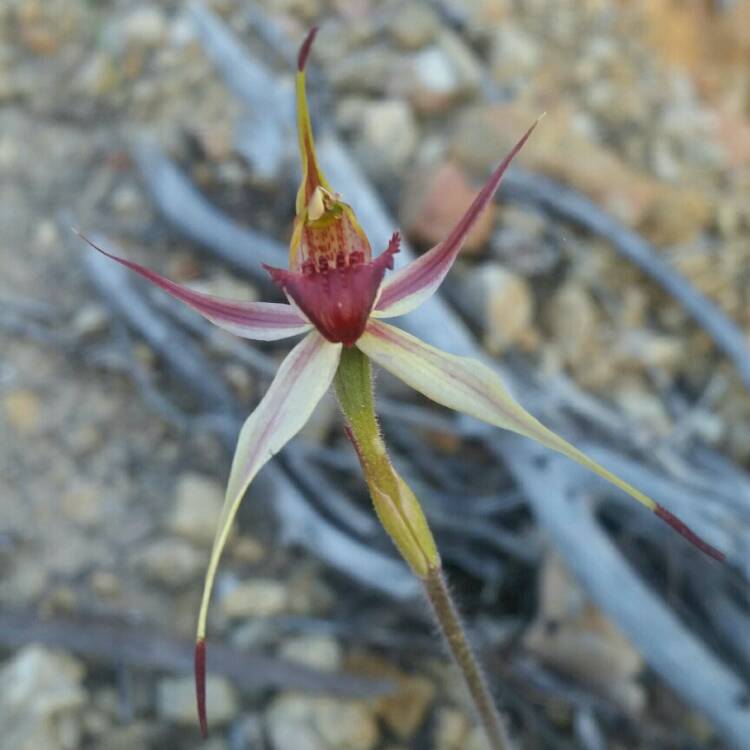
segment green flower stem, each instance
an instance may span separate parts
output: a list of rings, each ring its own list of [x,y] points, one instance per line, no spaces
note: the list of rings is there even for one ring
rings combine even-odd
[[[501,720],[463,629],[460,617],[444,580],[439,554],[418,500],[391,464],[379,428],[374,406],[372,375],[369,359],[356,348],[344,348],[335,380],[336,392],[347,422],[347,431],[357,451],[374,506],[380,520],[401,554],[422,582],[433,613],[454,660],[462,675],[478,716],[484,728],[492,750],[509,750],[511,746]]]
[[[348,424],[348,433],[357,451],[374,506],[380,520],[404,558],[420,578],[426,576],[429,570],[440,565],[440,560],[435,543],[419,503],[411,490],[395,470],[391,463],[381,436],[374,408],[371,367],[368,358],[356,348],[344,348],[335,380],[336,392]]]

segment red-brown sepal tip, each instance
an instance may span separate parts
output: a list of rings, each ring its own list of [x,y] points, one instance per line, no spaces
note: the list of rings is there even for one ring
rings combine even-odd
[[[298,55],[298,71],[302,72],[305,68],[308,57],[319,28],[315,26],[311,28],[301,46]]]
[[[197,709],[201,733],[203,738],[207,739],[208,733],[206,707],[206,647],[205,640],[201,638],[196,643],[194,655],[194,667]]]
[[[705,541],[693,531],[682,521],[668,510],[658,504],[654,510],[655,514],[673,528],[678,533],[686,539],[697,548],[710,557],[719,561],[725,562],[725,554]]]

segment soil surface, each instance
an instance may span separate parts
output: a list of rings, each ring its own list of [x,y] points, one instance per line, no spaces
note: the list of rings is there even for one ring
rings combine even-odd
[[[103,622],[181,644],[192,639],[205,566],[231,457],[217,432],[177,424],[160,398],[189,415],[200,407],[149,346],[130,334],[89,282],[80,260],[88,250],[69,227],[106,238],[128,256],[211,293],[247,299],[267,292],[203,255],[160,216],[131,154],[138,137],[152,136],[224,213],[284,243],[290,235],[295,185],[294,144],[270,167],[243,157],[234,138],[245,114],[207,58],[183,3],[68,0],[4,0],[0,5],[0,718],[2,750],[172,748],[303,750],[479,750],[484,747],[458,684],[422,616],[356,585],[297,546],[282,546],[270,508],[260,499],[242,518],[224,558],[210,620],[214,640],[316,669],[395,680],[396,698],[343,698],[281,686],[250,689],[218,674],[209,683],[211,738],[203,745],[198,733],[189,660],[179,670],[157,659],[118,658],[116,641],[104,637],[99,654],[72,645],[62,625],[44,644],[13,640],[2,613],[27,617],[29,623],[79,623],[81,632]],[[307,0],[218,0],[210,5],[240,40],[289,84],[293,78],[284,58],[313,23],[322,27],[310,64],[315,116],[341,135],[417,249],[440,240],[496,161],[542,111],[547,112],[520,164],[571,185],[653,243],[658,252],[750,335],[750,3],[658,0],[578,2]],[[733,366],[679,304],[599,239],[580,234],[527,206],[501,203],[491,209],[471,239],[456,271],[477,299],[457,306],[492,356],[522,357],[546,378],[567,374],[582,391],[604,399],[650,440],[690,439],[712,447],[741,467],[750,468],[750,398]],[[507,528],[538,552],[526,563],[496,553],[492,586],[469,564],[452,563],[456,591],[481,642],[493,644],[492,675],[500,653],[518,660],[516,700],[498,690],[520,748],[720,748],[723,742],[707,721],[684,706],[586,596],[540,534],[521,497]],[[248,411],[267,387],[267,379],[214,347],[203,346],[214,372]],[[478,447],[438,429],[422,433],[425,448],[398,448],[454,467],[456,454],[475,456]],[[352,460],[332,398],[322,404],[305,437]],[[461,480],[478,495],[490,481],[467,470]],[[361,488],[346,480],[338,486],[366,510]],[[265,344],[258,350],[274,362],[286,349]],[[412,398],[383,377],[386,393]],[[268,42],[269,28],[282,42],[276,51]]]

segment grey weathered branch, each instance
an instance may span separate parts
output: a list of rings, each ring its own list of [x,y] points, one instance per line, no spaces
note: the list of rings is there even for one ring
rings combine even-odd
[[[29,644],[39,644],[62,649],[114,666],[124,665],[143,669],[189,673],[193,671],[194,643],[180,640],[170,635],[142,627],[120,622],[100,621],[90,617],[83,619],[42,618],[31,612],[0,612],[0,648],[16,649]],[[211,648],[211,672],[230,678],[239,688],[250,691],[277,688],[329,693],[335,695],[369,698],[388,692],[391,688],[388,683],[343,673],[323,672],[276,658],[215,644]]]
[[[246,138],[240,133],[236,139],[236,148],[247,160],[257,176],[267,179],[278,177],[289,144],[295,141],[290,137],[293,112],[291,89],[280,85],[275,76],[271,75],[266,67],[245,54],[243,49],[235,38],[218,18],[199,3],[191,3],[190,14],[205,50],[219,70],[227,86],[247,106],[242,123],[243,133],[253,132],[253,137]],[[265,115],[265,110],[269,105],[274,112],[285,113],[286,126],[279,127],[278,121]]]
[[[181,330],[170,324],[161,316],[156,315],[129,283],[124,283],[127,277],[122,268],[90,249],[83,249],[81,253],[81,259],[90,279],[105,302],[129,327],[136,329],[156,351],[169,350],[170,368],[197,393],[209,409],[226,411],[230,408],[232,399],[226,386],[217,378],[208,378],[200,366],[200,354],[195,345]],[[93,236],[92,241],[99,243],[103,241],[101,237]]]
[[[211,247],[211,252],[224,262],[270,288],[269,276],[262,268],[261,263],[277,266],[286,264],[286,250],[281,244],[247,227],[241,227],[228,218],[206,200],[174,163],[168,160],[153,140],[143,136],[133,147],[133,155],[153,200],[165,218],[189,238],[200,245]]]
[[[617,624],[638,649],[652,668],[685,700],[708,717],[727,742],[737,749],[750,748],[750,710],[747,705],[747,686],[688,630],[627,564],[593,517],[584,495],[570,482],[567,462],[532,443],[503,436],[498,445],[498,452],[505,460],[508,468],[524,489],[537,517],[553,539],[555,547],[597,603]]]

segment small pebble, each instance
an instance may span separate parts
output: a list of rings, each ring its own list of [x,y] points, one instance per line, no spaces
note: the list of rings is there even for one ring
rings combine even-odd
[[[148,578],[169,587],[179,587],[202,579],[207,561],[207,557],[204,552],[198,550],[186,541],[178,538],[163,538],[152,542],[135,555],[136,562]]]
[[[213,540],[224,499],[224,488],[216,479],[196,473],[189,472],[180,476],[177,482],[174,502],[166,525],[174,533],[196,543],[210,544]]]
[[[286,587],[280,582],[270,579],[253,579],[236,585],[221,598],[220,605],[222,610],[229,619],[240,619],[248,617],[268,617],[280,614],[288,609],[288,593]]]
[[[335,640],[327,636],[319,635],[309,635],[286,640],[279,651],[279,655],[285,659],[299,663],[309,667],[325,671],[334,671],[340,668],[342,655],[340,646]]]

